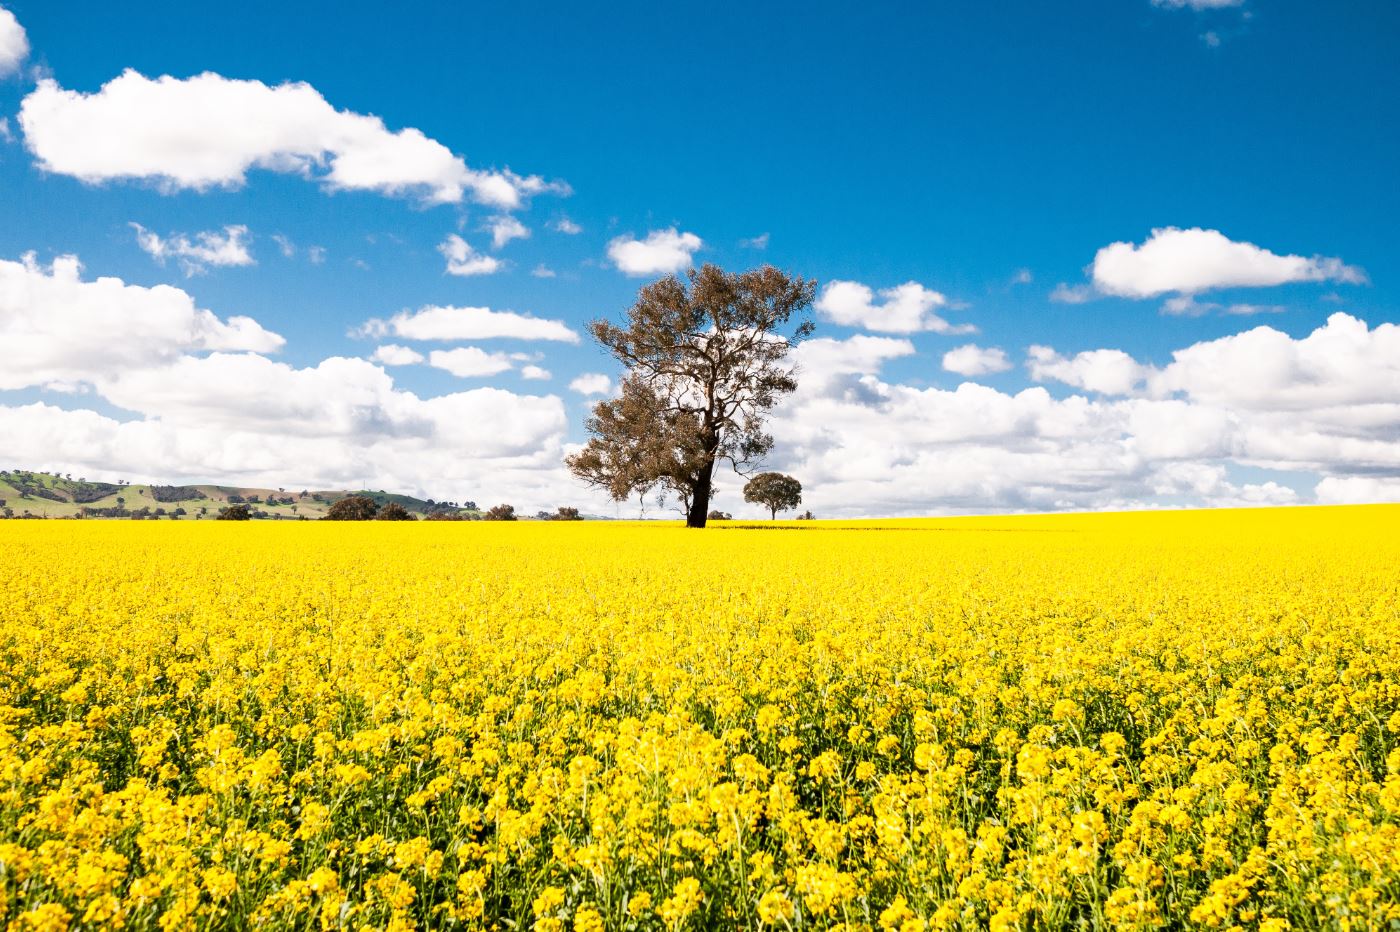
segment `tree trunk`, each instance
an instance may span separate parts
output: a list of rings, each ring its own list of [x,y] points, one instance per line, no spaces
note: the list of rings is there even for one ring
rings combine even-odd
[[[770,507],[770,520],[776,520],[776,507]]]
[[[704,528],[706,525],[711,494],[714,462],[712,458],[699,472],[692,490],[692,495],[686,525],[690,528]]]

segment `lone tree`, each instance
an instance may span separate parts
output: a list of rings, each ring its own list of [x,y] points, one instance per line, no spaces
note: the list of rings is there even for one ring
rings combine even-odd
[[[777,511],[794,509],[801,504],[802,487],[799,481],[791,476],[774,472],[765,472],[754,476],[744,487],[743,494],[745,502],[760,504],[770,509],[771,519],[776,519]]]
[[[492,521],[516,521],[517,519],[514,506],[509,504],[502,504],[492,507],[483,515],[483,520]]]
[[[812,333],[813,325],[806,317],[817,283],[788,275],[770,265],[736,275],[708,263],[682,280],[672,274],[643,288],[629,311],[625,328],[601,319],[590,324],[592,336],[627,368],[619,397],[598,403],[585,425],[592,437],[583,449],[565,460],[572,472],[590,485],[604,489],[618,502],[660,487],[679,496],[687,512],[687,527],[704,528],[708,517],[715,464],[726,459],[740,475],[772,449],[773,438],[763,431],[766,414],[798,384],[787,361],[792,346]]]
[[[235,504],[220,508],[215,520],[238,521],[244,521],[251,520],[252,516],[249,506],[242,504]]]
[[[358,521],[371,520],[375,518],[379,510],[378,506],[374,500],[366,496],[346,496],[334,502],[325,515],[323,520],[344,521]]]

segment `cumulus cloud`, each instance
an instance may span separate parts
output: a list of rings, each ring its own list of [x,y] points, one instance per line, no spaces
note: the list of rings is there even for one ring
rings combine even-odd
[[[1008,371],[1012,366],[1005,352],[999,348],[984,348],[974,344],[967,344],[946,352],[942,359],[943,369],[959,374],[971,377]]]
[[[529,380],[547,381],[552,378],[552,373],[545,369],[537,365],[530,364],[520,368],[520,375],[522,379]]]
[[[243,225],[225,226],[222,231],[204,231],[193,235],[177,234],[164,238],[134,222],[129,225],[135,230],[138,246],[162,265],[167,259],[176,258],[187,277],[204,273],[210,266],[223,267],[250,266],[256,264],[248,248],[248,228]],[[288,250],[290,243],[281,237],[278,244],[285,256],[291,254]]]
[[[1388,477],[1357,476],[1343,477],[1327,477],[1318,482],[1315,488],[1315,495],[1319,503],[1335,505],[1400,502],[1400,475]]]
[[[447,261],[446,270],[448,274],[467,277],[471,276],[492,274],[502,268],[503,264],[500,259],[478,253],[458,234],[450,234],[437,248]]]
[[[612,394],[613,389],[612,381],[606,374],[596,373],[583,373],[569,382],[569,389],[583,396]]]
[[[1163,505],[1248,505],[1387,500],[1400,486],[1400,325],[1369,326],[1345,314],[1334,314],[1324,325],[1297,339],[1266,326],[1185,347],[1160,368],[1109,348],[1064,356],[1048,347],[1032,347],[1027,358],[1032,377],[1073,387],[1075,392],[1059,399],[1039,386],[1010,394],[967,381],[952,391],[901,384],[882,375],[884,362],[902,356],[901,347],[840,340],[808,341],[797,354],[812,353],[801,369],[798,392],[783,404],[772,427],[778,442],[772,466],[801,477],[819,514],[840,515],[1151,507]]]
[[[61,392],[59,400],[17,404],[0,399],[0,430],[8,456],[94,477],[334,488],[370,485],[444,497],[511,501],[531,509],[571,503],[599,508],[603,504],[575,486],[561,465],[566,425],[563,402],[555,395],[522,395],[489,386],[427,398],[399,388],[379,362],[402,364],[413,361],[417,351],[388,344],[377,349],[376,361],[335,357],[299,368],[264,356],[282,346],[283,340],[247,317],[220,318],[198,307],[188,293],[166,285],[143,289],[114,278],[84,279],[77,259],[62,256],[44,268],[29,255],[21,262],[0,261],[0,340],[6,360],[0,368],[0,391],[35,388]],[[92,395],[122,412],[116,416],[90,409]],[[531,362],[535,357],[514,353],[504,363]]]
[[[425,358],[422,354],[411,348],[394,344],[386,344],[377,347],[371,357],[373,361],[389,366],[397,366],[418,364],[424,362]]]
[[[543,263],[538,263],[531,271],[530,276],[543,279],[551,279],[556,277],[556,273],[547,265]]]
[[[514,239],[528,238],[530,234],[529,229],[515,217],[508,215],[501,215],[491,218],[487,225],[487,229],[492,233],[492,248],[499,250]]]
[[[251,169],[297,174],[319,181],[327,190],[353,190],[420,197],[427,203],[458,203],[468,198],[500,209],[517,209],[532,195],[548,192],[567,193],[567,185],[510,172],[474,170],[448,148],[413,127],[391,132],[381,118],[337,109],[307,83],[267,84],[206,73],[182,80],[167,75],[153,80],[129,69],[90,94],[64,89],[53,79],[44,79],[22,102],[19,119],[27,145],[43,170],[93,183],[121,180],[149,180],[168,190],[241,187]]]
[[[0,78],[17,73],[29,53],[30,48],[25,30],[12,12],[0,6]]]
[[[1092,284],[1101,294],[1140,299],[1169,294],[1192,295],[1215,289],[1238,287],[1266,287],[1298,282],[1323,282],[1364,283],[1365,272],[1336,258],[1319,256],[1279,255],[1251,243],[1231,240],[1218,231],[1198,228],[1184,229],[1170,227],[1155,229],[1140,246],[1129,242],[1115,242],[1098,250],[1091,267]]]
[[[1122,395],[1133,393],[1152,372],[1151,368],[1140,364],[1128,354],[1119,350],[1103,349],[1081,352],[1067,359],[1048,346],[1034,345],[1028,349],[1028,369],[1032,379],[1040,382],[1052,380],[1096,393]]]
[[[576,235],[582,232],[583,227],[566,216],[560,216],[548,224],[549,228],[553,231],[567,235]]]
[[[91,410],[68,410],[46,402],[0,407],[0,435],[7,436],[7,453],[21,462],[38,462],[99,478],[143,477],[155,480],[328,488],[379,487],[447,498],[509,501],[530,509],[572,502],[585,505],[595,500],[574,485],[560,466],[566,422],[562,401],[553,395],[531,397],[486,386],[426,399],[396,388],[385,372],[367,361],[333,358],[309,368],[295,368],[254,355],[215,354],[201,359],[187,359],[125,379],[115,389],[126,408],[144,415],[123,421]]]
[[[878,291],[879,301],[871,288],[858,282],[834,280],[823,288],[814,305],[820,315],[837,324],[882,332],[907,333],[926,331],[948,334],[974,333],[977,329],[971,325],[953,325],[934,312],[949,304],[947,297],[916,282],[911,282]]]
[[[485,307],[426,306],[416,311],[403,311],[386,320],[372,319],[357,329],[356,335],[375,337],[391,334],[406,339],[422,341],[465,341],[501,338],[579,343],[579,335],[562,321],[545,319],[509,311],[496,311]]]
[[[476,378],[496,375],[514,368],[514,363],[508,354],[499,352],[488,352],[476,347],[459,347],[448,350],[432,350],[428,357],[428,364],[462,378]]]
[[[757,250],[763,250],[768,247],[770,240],[770,235],[767,231],[754,237],[742,239],[738,242],[741,248]]]
[[[218,350],[273,352],[281,348],[285,341],[247,316],[220,317],[196,306],[194,299],[182,289],[162,285],[149,288],[131,285],[111,276],[84,281],[77,257],[63,255],[44,268],[31,253],[18,262],[0,260],[0,345],[4,345],[4,364],[0,366],[0,389],[47,387],[75,390],[108,380],[123,371],[157,366],[187,353]]]
[[[653,231],[643,241],[623,235],[610,241],[607,248],[607,255],[614,265],[626,275],[636,277],[672,273],[684,270],[691,266],[694,253],[702,248],[703,241],[696,234],[678,232],[676,227]]]

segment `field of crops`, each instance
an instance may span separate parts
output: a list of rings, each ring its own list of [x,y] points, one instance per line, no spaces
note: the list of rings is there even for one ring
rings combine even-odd
[[[1400,906],[1400,507],[803,524],[776,529],[601,523],[283,524],[0,522],[0,928],[475,928],[559,930],[761,929],[1394,928]]]

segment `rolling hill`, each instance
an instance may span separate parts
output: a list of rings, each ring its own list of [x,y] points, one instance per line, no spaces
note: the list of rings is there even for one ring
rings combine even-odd
[[[449,503],[372,490],[323,490],[239,487],[204,484],[178,485],[107,483],[37,471],[12,470],[0,472],[0,514],[9,517],[69,518],[73,517],[124,518],[137,514],[166,519],[210,519],[228,504],[248,503],[258,518],[291,520],[321,518],[336,500],[352,495],[365,495],[381,505],[393,501],[420,517],[435,511],[461,512],[468,515],[479,514],[473,502]]]

